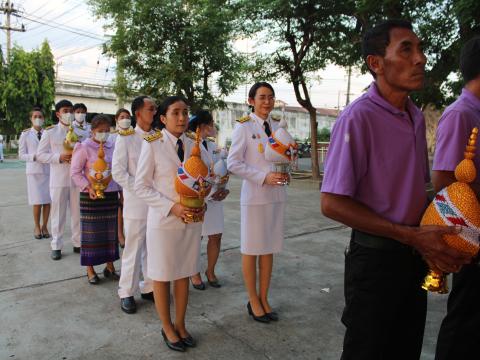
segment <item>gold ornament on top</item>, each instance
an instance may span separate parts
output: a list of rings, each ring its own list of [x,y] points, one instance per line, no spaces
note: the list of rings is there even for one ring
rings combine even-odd
[[[111,172],[106,161],[104,159],[105,155],[104,148],[104,143],[100,142],[99,148],[97,154],[98,158],[93,164],[87,177],[98,199],[104,199],[105,195],[104,193],[109,184],[112,179]]]
[[[478,239],[480,234],[480,206],[475,193],[469,184],[475,180],[477,173],[473,160],[475,156],[476,144],[478,133],[478,129],[474,128],[469,138],[464,155],[464,159],[456,166],[455,173],[456,181],[440,191],[429,206],[423,216],[421,225],[445,225],[447,226],[458,225],[462,227],[461,233],[444,235],[443,237],[448,246],[474,257],[478,254],[480,247]],[[428,291],[440,293],[448,293],[446,274],[431,267],[431,268],[423,283],[422,288]]]
[[[205,204],[205,198],[209,193],[211,189],[211,184],[206,180],[209,175],[209,167],[201,160],[200,137],[200,129],[198,128],[195,135],[195,144],[188,159],[181,164],[178,170],[175,180],[175,188],[180,197],[180,203],[188,208],[197,209],[203,208]],[[188,213],[185,223],[202,222],[204,217],[205,216],[194,213]]]
[[[78,135],[76,134],[72,125],[70,125],[65,137],[63,144],[65,154],[70,155],[72,154],[75,146],[79,139],[78,140]]]

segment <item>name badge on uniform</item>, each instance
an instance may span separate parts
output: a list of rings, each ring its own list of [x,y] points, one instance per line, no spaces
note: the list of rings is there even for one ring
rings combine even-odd
[[[264,148],[262,143],[259,143],[258,146],[258,152],[260,153],[264,153]]]

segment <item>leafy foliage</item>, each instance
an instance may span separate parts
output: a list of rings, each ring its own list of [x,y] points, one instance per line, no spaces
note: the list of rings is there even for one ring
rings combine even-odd
[[[134,92],[140,92],[158,98],[174,94],[184,96],[193,108],[206,107],[214,108],[224,105],[220,98],[234,91],[242,81],[245,68],[245,58],[233,50],[232,43],[234,32],[233,21],[235,17],[234,9],[227,0],[146,0],[142,1],[93,0],[89,1],[98,16],[104,16],[111,20],[109,27],[116,32],[106,47],[106,51],[111,55],[116,57],[119,68],[125,74],[117,79],[115,89],[118,95],[125,96]]]
[[[54,79],[54,60],[48,43],[44,42],[40,49],[28,52],[16,46],[12,49],[10,61],[8,65],[3,65],[3,71],[1,71],[0,82],[3,82],[0,92],[0,111],[4,121],[0,122],[0,128],[3,132],[11,134],[18,132],[29,125],[29,113],[33,106],[38,106],[45,110],[46,117],[54,103],[55,88]]]

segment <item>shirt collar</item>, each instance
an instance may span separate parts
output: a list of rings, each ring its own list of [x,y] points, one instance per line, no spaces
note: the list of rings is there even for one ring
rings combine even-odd
[[[179,138],[176,137],[172,134],[165,128],[163,129],[164,133],[174,146],[178,145],[177,144],[178,139],[181,139],[184,144],[185,144],[185,136],[183,132],[182,134]]]
[[[401,115],[406,113],[397,108],[387,101],[380,93],[377,86],[375,81],[370,84],[367,94],[371,101],[380,106],[389,112],[395,115]],[[415,106],[409,97],[407,99],[406,108],[410,114],[413,121],[414,116],[414,112]]]
[[[480,111],[480,98],[479,98],[472,93],[472,92],[465,88],[462,89],[461,97],[465,99],[469,103],[477,110]]]
[[[143,136],[144,135],[146,135],[151,133],[155,130],[153,128],[149,129],[151,130],[147,132],[143,130],[140,126],[136,125],[134,129],[136,133],[137,133]]]
[[[91,138],[87,138],[83,143],[87,144],[86,145],[91,147],[97,149],[99,148],[100,144],[95,141]],[[105,149],[106,148],[110,148],[114,145],[108,138],[107,141],[103,143]]]
[[[252,113],[251,112],[250,117],[254,120],[263,128],[264,122],[267,121],[269,124],[271,129],[271,123],[270,118],[271,120],[270,113],[268,116],[266,120],[265,120],[264,120],[256,115],[257,114]]]

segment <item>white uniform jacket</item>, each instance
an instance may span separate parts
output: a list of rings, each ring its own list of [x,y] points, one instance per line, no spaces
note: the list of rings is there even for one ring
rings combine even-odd
[[[163,128],[162,133],[162,138],[157,139],[150,142],[144,141],[142,145],[140,157],[138,162],[134,189],[139,198],[143,199],[149,206],[147,225],[150,228],[175,229],[183,229],[187,226],[197,226],[197,224],[185,224],[181,219],[170,213],[170,211],[174,204],[179,202],[179,196],[175,189],[175,179],[177,175],[177,170],[181,163],[175,148],[176,145],[167,130]],[[184,145],[184,160],[188,159],[195,142],[183,134],[180,138]],[[208,158],[203,148],[202,151],[202,160],[208,165]]]
[[[232,135],[232,144],[228,154],[227,163],[228,170],[243,179],[240,199],[241,205],[261,205],[286,201],[286,190],[284,186],[263,185],[267,173],[271,172],[271,163],[265,160],[264,153],[268,142],[268,138],[263,127],[263,120],[250,113],[250,119],[242,122],[237,122]],[[267,120],[273,133],[278,127],[278,121],[272,121],[270,117]]]
[[[148,205],[136,195],[134,190],[135,180],[135,176],[142,146],[145,141],[144,136],[149,134],[153,134],[154,130],[147,133],[137,126],[133,134],[128,133],[125,135],[117,132],[115,145],[112,162],[112,172],[113,178],[123,189],[124,202],[123,213],[123,217],[129,219],[146,219],[148,211]]]
[[[69,127],[60,123],[45,129],[39,144],[36,157],[39,162],[47,164],[50,164],[50,188],[59,187],[71,187],[70,168],[70,163],[60,163],[60,156],[64,151],[63,143]]]
[[[19,141],[19,159],[26,161],[26,174],[41,174],[48,175],[50,171],[49,166],[50,165],[39,162],[37,158],[34,160],[40,140],[39,142],[37,132],[33,127],[28,129],[27,129],[22,132]],[[40,129],[42,136],[46,135],[44,129]]]

